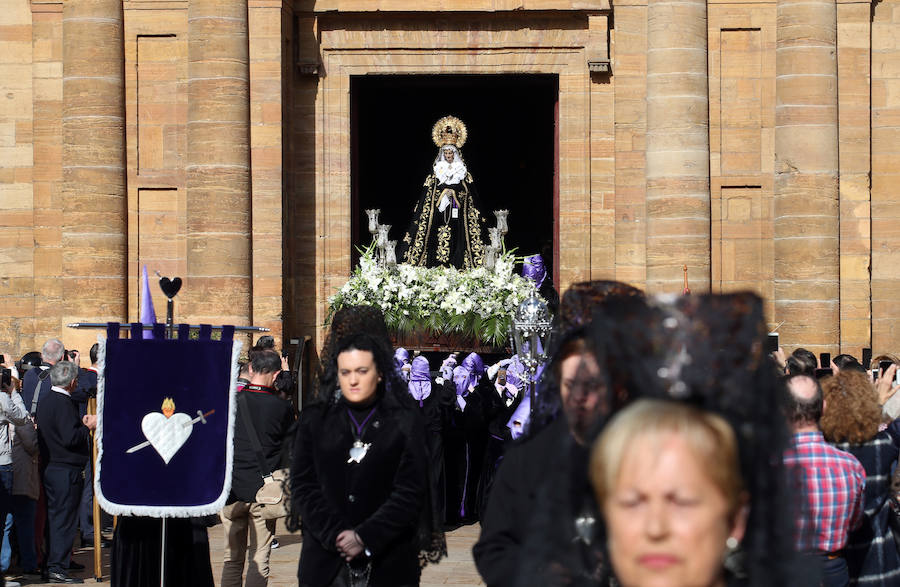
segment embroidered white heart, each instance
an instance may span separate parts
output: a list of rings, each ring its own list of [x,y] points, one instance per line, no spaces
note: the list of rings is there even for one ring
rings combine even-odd
[[[151,445],[167,464],[188,439],[191,434],[193,426],[191,417],[184,413],[176,413],[167,419],[164,414],[157,412],[150,412],[142,418],[141,428],[145,436]]]

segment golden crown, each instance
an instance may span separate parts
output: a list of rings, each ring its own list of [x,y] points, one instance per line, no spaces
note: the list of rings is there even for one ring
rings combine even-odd
[[[432,131],[432,137],[436,146],[441,147],[448,145],[453,145],[460,149],[465,142],[467,137],[467,130],[465,125],[461,120],[454,116],[445,116],[436,122]]]

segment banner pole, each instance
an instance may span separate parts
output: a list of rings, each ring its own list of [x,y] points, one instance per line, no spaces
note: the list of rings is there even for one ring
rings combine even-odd
[[[174,300],[171,298],[167,298],[167,312],[166,323],[168,327],[168,338],[173,340],[174,336],[173,320],[174,312]]]
[[[166,564],[165,566],[166,554],[166,524],[167,518],[163,517],[161,520],[161,546],[160,569],[160,587],[165,587],[165,572]]]
[[[100,510],[99,503],[97,499],[96,491],[92,491],[92,499],[93,505],[92,509],[93,533],[94,575],[97,582],[102,582],[102,534]],[[91,479],[85,480],[93,484],[94,474],[96,470],[97,452],[97,448],[95,440],[95,431],[91,431],[92,449],[92,456]],[[96,416],[96,398],[88,398],[87,413]]]

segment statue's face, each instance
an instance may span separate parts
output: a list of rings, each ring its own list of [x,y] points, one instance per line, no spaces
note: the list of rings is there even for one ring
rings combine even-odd
[[[455,154],[453,150],[448,149],[443,151],[445,160],[449,163],[452,163],[454,160]]]

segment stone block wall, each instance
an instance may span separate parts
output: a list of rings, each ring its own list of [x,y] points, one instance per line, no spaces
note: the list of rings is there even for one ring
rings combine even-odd
[[[900,3],[896,0],[883,0],[873,5],[871,32],[871,235],[872,258],[871,263],[872,340],[874,354],[900,351],[900,188],[900,73]]]
[[[30,5],[26,0],[7,3],[0,26],[0,209],[3,213],[0,226],[0,350],[18,352],[17,343],[21,340],[31,340],[34,335],[35,324],[31,318],[35,311],[32,283],[35,269],[35,251],[31,244],[35,239],[33,213],[35,197],[34,180],[34,106],[35,96],[34,77],[33,29]],[[40,88],[42,94],[47,90]]]
[[[219,262],[223,278],[232,269],[251,285],[233,304],[246,308],[247,320],[290,338],[321,334],[329,297],[350,272],[350,77],[369,74],[539,73],[559,76],[559,288],[584,279],[619,279],[645,288],[648,283],[648,242],[658,242],[648,206],[648,124],[658,124],[648,114],[648,0],[558,2],[547,0],[447,0],[428,6],[406,0],[247,0],[249,59],[249,246],[252,251],[248,268],[238,269],[225,247]],[[778,187],[777,110],[792,97],[778,98],[778,12],[777,3],[709,0],[706,9],[709,134],[709,262],[695,264],[675,246],[665,248],[667,280],[651,287],[679,294],[678,267],[687,262],[694,292],[751,289],[765,296],[770,327],[789,317],[792,324],[781,328],[784,346],[815,345],[817,349],[857,354],[863,345],[876,352],[900,351],[900,227],[900,66],[900,0],[836,0],[837,213],[837,253],[816,257],[818,240],[807,240],[809,252],[828,275],[839,275],[839,289],[825,304],[838,310],[827,317],[804,303],[804,283],[815,284],[815,274],[777,295],[775,285],[790,267],[792,235],[810,236],[785,222],[776,231]],[[82,295],[60,278],[84,268],[64,211],[81,212],[64,188],[63,3],[59,0],[11,0],[0,24],[0,339],[0,348],[24,352],[59,334],[77,349],[89,345],[97,333],[66,333],[63,323],[74,316],[68,297]],[[118,292],[126,320],[138,318],[141,266],[164,275],[189,275],[191,213],[218,211],[188,198],[189,0],[123,0],[127,186],[125,292]],[[190,281],[176,302],[176,320],[192,320]],[[587,63],[610,60],[612,73],[590,72]],[[799,218],[817,208],[814,194],[808,205],[788,209]],[[165,301],[154,283],[152,290],[159,317],[165,313]],[[810,328],[826,335],[813,340],[803,332]]]

